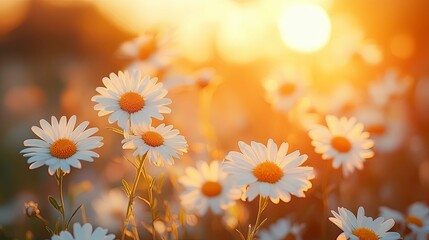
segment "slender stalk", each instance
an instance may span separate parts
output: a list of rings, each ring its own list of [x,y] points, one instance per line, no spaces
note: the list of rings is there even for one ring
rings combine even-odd
[[[60,169],[57,170],[58,186],[59,190],[60,206],[62,217],[62,230],[67,230],[65,216],[65,210],[63,192],[63,180],[64,174],[62,170]]]
[[[328,219],[329,205],[328,201],[329,193],[329,185],[330,165],[329,161],[324,161],[325,163],[324,175],[322,185],[322,209],[323,213],[322,215],[323,217],[321,222],[321,226],[322,238],[326,240],[328,239],[328,230],[327,232],[328,224]]]
[[[248,234],[247,240],[254,240],[257,233],[257,232],[262,225],[265,221],[264,219],[261,223],[261,216],[263,211],[264,211],[268,204],[268,197],[264,197],[260,195],[259,200],[258,211],[255,223],[252,230],[251,230],[250,234]]]
[[[130,217],[133,213],[132,212],[133,203],[134,205],[135,194],[140,178],[146,157],[146,153],[143,157],[139,158],[139,164],[138,168],[134,181],[132,189],[129,196],[129,200],[127,208],[126,215],[123,228],[122,231],[122,235],[121,239],[124,240],[125,238],[125,234],[128,224],[129,226]]]
[[[156,233],[154,225],[154,223],[157,217],[154,210],[154,206],[153,187],[153,183],[151,179],[147,173],[146,169],[143,165],[143,176],[145,180],[147,186],[148,198],[148,202],[150,203],[152,222],[151,220],[152,235],[152,239],[155,240],[156,240]]]

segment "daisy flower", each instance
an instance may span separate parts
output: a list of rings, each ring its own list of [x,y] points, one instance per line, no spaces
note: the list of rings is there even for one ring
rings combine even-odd
[[[328,219],[345,232],[340,234],[337,238],[337,240],[344,240],[348,239],[353,240],[395,240],[401,238],[400,234],[395,232],[386,232],[393,227],[395,223],[393,219],[389,219],[385,221],[383,217],[379,217],[374,220],[370,217],[366,217],[364,211],[364,207],[359,207],[357,217],[351,212],[345,208],[338,207],[338,213],[331,211],[334,216]]]
[[[119,54],[124,57],[133,59],[134,61],[129,68],[132,69],[140,65],[144,65],[151,66],[155,69],[162,69],[168,66],[171,62],[177,55],[177,52],[172,49],[168,48],[168,43],[171,37],[169,36],[164,36],[158,37],[153,34],[146,34],[138,37],[132,40],[125,42],[120,46],[119,50]]]
[[[97,222],[100,226],[105,227],[115,232],[121,230],[121,229],[126,212],[126,208],[128,204],[128,199],[122,190],[118,189],[112,189],[107,193],[103,194],[97,199],[92,202],[92,205],[97,217],[96,218]]]
[[[313,186],[309,180],[314,178],[314,172],[312,167],[301,167],[299,166],[307,160],[307,155],[300,155],[299,151],[295,151],[287,155],[288,147],[288,143],[282,143],[279,149],[272,139],[268,139],[267,146],[252,141],[250,145],[240,141],[238,144],[241,152],[229,152],[224,163],[224,171],[231,174],[231,177],[240,185],[244,187],[243,198],[251,201],[259,194],[264,197],[269,197],[272,202],[277,203],[281,200],[288,203],[291,199],[291,194],[300,197],[305,197],[304,192]]]
[[[269,229],[265,230],[261,230],[259,233],[259,240],[287,240],[289,239],[302,240],[302,231],[304,228],[304,224],[292,224],[292,222],[289,218],[279,219],[276,223],[270,225]]]
[[[180,198],[183,206],[190,211],[198,211],[199,215],[204,215],[209,208],[214,214],[221,214],[223,209],[233,204],[235,199],[240,198],[240,193],[228,179],[228,174],[223,171],[219,161],[214,161],[209,164],[200,160],[197,164],[197,168],[189,167],[186,170],[186,175],[180,178],[179,182],[185,187],[185,191],[181,194]]]
[[[69,232],[68,231],[64,231],[60,232],[60,235],[54,235],[51,240],[112,240],[116,237],[115,236],[114,234],[109,234],[107,235],[108,230],[98,227],[93,231],[93,226],[89,223],[82,225],[79,223],[75,223],[73,226],[73,235]]]
[[[98,116],[104,116],[110,114],[109,119],[109,123],[117,122],[120,127],[126,130],[142,122],[151,123],[151,118],[155,118],[161,120],[163,119],[163,113],[169,113],[172,111],[164,105],[170,104],[171,100],[165,97],[168,91],[163,88],[162,83],[157,83],[157,78],[151,78],[148,76],[142,77],[140,71],[135,71],[131,74],[127,71],[123,72],[119,71],[118,75],[111,73],[108,78],[103,78],[103,83],[106,87],[97,87],[96,90],[100,95],[93,96],[92,101],[97,103],[94,107],[95,110],[99,111]]]
[[[174,164],[174,158],[179,158],[179,156],[186,152],[188,145],[184,137],[180,135],[178,130],[174,129],[172,125],[166,126],[164,124],[154,127],[148,124],[141,124],[133,128],[133,135],[126,134],[126,139],[122,140],[123,145],[123,149],[135,149],[133,156],[142,156],[147,153],[148,158],[155,166],[160,166],[166,163],[170,165]]]
[[[291,73],[283,71],[279,71],[271,74],[264,82],[264,86],[266,91],[266,95],[267,101],[271,103],[275,109],[279,111],[288,112],[298,101],[304,95],[305,91],[305,86],[303,81],[303,77],[295,73]]]
[[[30,129],[41,139],[29,139],[24,141],[24,146],[29,147],[21,151],[25,157],[29,157],[28,162],[31,170],[47,164],[49,174],[52,175],[59,169],[66,173],[70,173],[70,166],[77,168],[81,168],[80,160],[92,162],[94,157],[99,157],[99,155],[91,150],[102,146],[102,137],[92,135],[98,131],[98,128],[93,128],[85,129],[89,124],[88,120],[75,127],[76,121],[76,116],[72,116],[68,121],[63,115],[58,122],[56,117],[52,116],[50,125],[45,119],[40,120],[40,127],[34,126]]]
[[[386,72],[384,76],[372,83],[370,85],[368,89],[370,99],[376,106],[383,107],[388,105],[393,98],[403,96],[410,87],[411,85],[411,78],[409,76],[400,78],[395,70],[391,69]]]
[[[408,236],[412,239],[422,240],[426,240],[428,236],[429,232],[429,208],[425,203],[421,202],[416,202],[410,205],[405,215],[395,210],[385,207],[380,207],[381,216],[391,218],[403,225],[408,227],[412,231]]]
[[[374,153],[371,149],[374,145],[373,141],[369,139],[369,132],[363,132],[364,126],[363,124],[357,122],[355,118],[348,119],[344,117],[340,118],[330,115],[326,117],[327,126],[317,125],[308,132],[312,140],[312,145],[314,146],[317,153],[321,153],[323,159],[333,159],[333,167],[337,169],[342,165],[342,169],[344,176],[348,176],[348,174],[353,172],[355,168],[362,169],[365,159],[373,157]]]
[[[410,115],[406,113],[406,109],[405,109],[395,105],[395,113],[387,113],[378,108],[372,107],[368,107],[362,108],[357,110],[355,114],[356,118],[365,125],[365,130],[370,133],[371,137],[375,142],[374,148],[376,152],[384,152],[382,153],[392,152],[398,149],[405,142],[409,128],[407,124],[407,117],[405,117]]]

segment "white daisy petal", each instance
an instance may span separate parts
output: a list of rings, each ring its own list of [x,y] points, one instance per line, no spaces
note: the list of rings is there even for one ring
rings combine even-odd
[[[42,128],[36,127],[31,127],[34,133],[42,139],[29,139],[24,141],[24,145],[28,147],[21,151],[25,157],[29,157],[28,162],[32,165],[28,168],[33,169],[45,165],[49,166],[48,171],[50,175],[53,175],[57,169],[61,169],[64,173],[70,173],[70,166],[80,168],[81,166],[79,160],[93,161],[92,157],[98,157],[98,154],[92,151],[94,149],[104,145],[101,143],[102,137],[89,137],[99,129],[93,128],[85,131],[85,128],[88,126],[89,122],[82,122],[75,130],[74,128],[76,121],[76,116],[72,116],[67,122],[67,118],[63,116],[59,121],[54,117],[51,118],[51,124],[42,119],[40,122]]]

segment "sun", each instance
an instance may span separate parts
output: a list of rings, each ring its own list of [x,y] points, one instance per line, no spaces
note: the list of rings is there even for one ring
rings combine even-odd
[[[328,15],[324,9],[318,5],[314,4],[305,3],[301,4],[291,5],[284,9],[279,19],[278,25],[283,42],[290,48],[296,51],[308,53],[317,51],[326,45],[329,40],[331,33],[331,23]]]

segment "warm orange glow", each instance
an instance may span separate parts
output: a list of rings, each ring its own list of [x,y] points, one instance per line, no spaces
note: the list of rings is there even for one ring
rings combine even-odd
[[[391,40],[390,43],[390,49],[393,55],[401,59],[406,59],[410,57],[411,57],[415,50],[415,41],[411,35],[406,33],[396,34]]]
[[[279,22],[279,27],[282,38],[285,44],[292,49],[301,52],[314,52],[325,46],[329,40],[331,33],[331,25],[329,17],[323,8],[314,4],[299,4],[295,5],[292,5],[286,8],[280,17]]]

